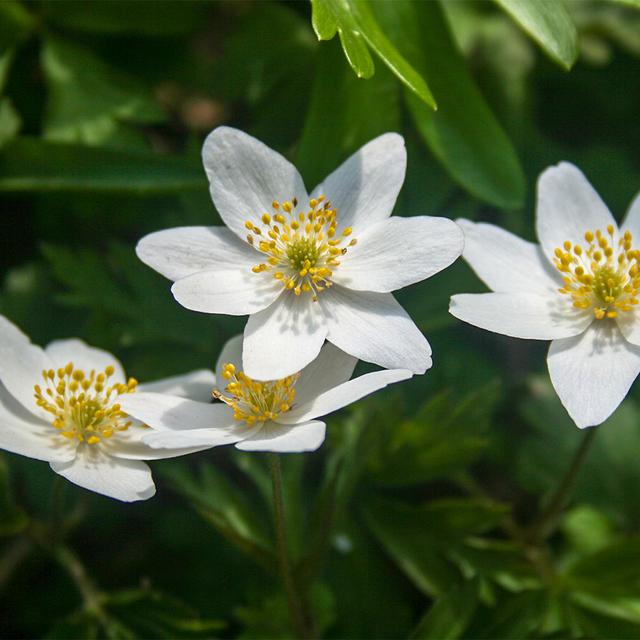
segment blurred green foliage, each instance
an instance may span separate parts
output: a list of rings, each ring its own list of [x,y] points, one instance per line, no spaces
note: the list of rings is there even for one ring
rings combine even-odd
[[[303,2],[5,1],[0,4],[0,310],[40,343],[74,335],[118,354],[131,374],[144,381],[213,364],[223,342],[242,328],[242,319],[191,313],[173,303],[165,280],[138,262],[133,247],[142,234],[171,226],[221,223],[210,200],[199,154],[204,134],[224,122],[256,135],[298,163],[309,188],[371,137],[392,129],[405,135],[409,158],[407,179],[395,212],[403,216],[427,214],[489,220],[532,238],[535,178],[544,167],[564,159],[579,164],[619,218],[639,187],[640,14],[636,0],[515,1],[316,0]],[[573,502],[548,540],[530,535],[537,516],[563,475],[581,437],[559,404],[544,372],[544,345],[512,341],[458,324],[446,311],[451,293],[483,290],[464,263],[398,295],[434,347],[434,367],[427,375],[372,397],[329,419],[329,438],[319,452],[283,458],[285,500],[294,567],[317,633],[329,638],[640,638],[639,398],[636,392],[598,432],[575,487]],[[268,467],[261,455],[218,449],[153,465],[160,492],[152,501],[125,506],[69,485],[57,486],[47,465],[7,454],[0,461],[0,636],[8,637],[95,638],[217,637],[294,638],[274,556]]]

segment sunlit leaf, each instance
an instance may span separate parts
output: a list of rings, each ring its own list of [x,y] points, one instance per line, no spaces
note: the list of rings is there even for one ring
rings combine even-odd
[[[540,46],[550,57],[566,69],[570,69],[578,56],[577,37],[577,31],[566,9],[562,0],[537,0],[533,2],[529,0],[495,0]]]
[[[523,172],[513,146],[475,85],[460,53],[456,48],[438,2],[413,2],[409,0],[397,0],[390,3],[385,2],[373,3],[372,7],[385,30],[398,44],[399,50],[429,82],[438,98],[438,112],[427,109],[412,93],[407,93],[407,102],[417,128],[432,152],[444,166],[452,178],[476,197],[503,208],[512,209],[522,206],[525,193],[525,181]]]
[[[385,32],[378,23],[366,0],[312,0],[313,13],[312,20],[314,28],[319,39],[324,40],[331,39],[338,31],[347,60],[359,77],[368,78],[374,74],[374,67],[367,46],[371,48],[398,78],[423,101],[433,109],[437,106],[432,94],[424,79],[416,70],[399,52],[395,44],[388,39]]]

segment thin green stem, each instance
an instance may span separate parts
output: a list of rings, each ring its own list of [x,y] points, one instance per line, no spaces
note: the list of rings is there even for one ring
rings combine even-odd
[[[592,427],[586,430],[574,455],[568,469],[546,507],[534,522],[529,531],[529,538],[534,541],[542,542],[553,533],[559,517],[567,505],[577,480],[579,472],[583,464],[595,436],[597,429]]]
[[[298,636],[305,639],[313,638],[313,633],[304,610],[303,601],[294,579],[286,536],[284,505],[282,490],[282,474],[279,456],[275,453],[269,453],[269,460],[272,482],[274,517],[274,523],[276,538],[276,543],[281,575],[286,594],[292,623]]]

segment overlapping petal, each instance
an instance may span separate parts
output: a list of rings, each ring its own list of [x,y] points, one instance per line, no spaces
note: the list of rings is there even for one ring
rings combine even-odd
[[[516,338],[546,340],[564,338],[581,334],[594,320],[593,312],[576,310],[549,296],[535,294],[501,293],[461,294],[452,296],[449,310],[456,318],[483,329]]]
[[[638,193],[633,200],[628,209],[622,224],[621,225],[621,231],[630,231],[634,239],[634,244],[640,243],[640,193]]]
[[[551,261],[556,248],[561,247],[566,240],[575,243],[584,242],[584,235],[587,230],[594,232],[598,229],[605,231],[610,224],[617,230],[617,225],[608,208],[580,170],[570,163],[563,162],[544,171],[538,180],[537,195],[536,228],[538,237],[547,258]]]
[[[338,410],[390,384],[413,377],[412,371],[397,369],[378,371],[369,373],[331,388],[302,404],[298,404],[288,412],[282,414],[275,419],[282,424],[292,424],[304,422],[323,416]]]
[[[143,384],[139,384],[137,388],[139,392],[162,393],[198,401],[207,402],[211,400],[211,393],[216,383],[216,378],[214,374],[211,370],[204,369],[188,372],[190,373],[165,378],[155,381]]]
[[[581,335],[551,342],[547,362],[552,383],[562,403],[578,427],[583,428],[601,424],[612,414],[626,396],[630,387],[640,371],[640,347],[627,343],[614,323],[594,323],[592,327]]]
[[[241,269],[248,269],[259,260],[260,254],[246,242],[240,239],[229,229],[222,227],[193,226],[172,228],[148,234],[139,241],[136,247],[136,252],[140,260],[167,278],[174,281],[199,272],[222,266],[229,268],[236,266]]]
[[[97,447],[84,444],[78,447],[78,454],[74,460],[65,463],[51,462],[50,465],[53,470],[75,484],[82,487],[122,501],[129,502],[144,500],[152,497],[155,493],[155,488],[149,467],[143,461],[133,460],[116,459],[103,452]]]
[[[258,312],[269,306],[276,298],[282,290],[282,284],[267,274],[261,273],[252,273],[250,265],[243,268],[221,264],[212,269],[198,272],[177,280],[171,289],[175,299],[183,306],[194,311],[232,315],[246,315]]]
[[[322,421],[311,421],[299,424],[287,425],[270,422],[264,424],[261,429],[236,444],[236,448],[245,451],[266,451],[282,453],[290,453],[312,451],[316,450],[323,442],[325,438],[326,426]]]
[[[204,165],[210,184],[210,192],[215,205],[221,217],[227,226],[243,240],[246,236],[245,221],[258,222],[263,213],[272,211],[272,201],[290,201],[296,198],[301,202],[307,201],[307,193],[303,182],[297,170],[290,162],[258,140],[239,130],[227,127],[217,127],[206,139],[202,152]]]
[[[406,166],[406,152],[403,138],[395,133],[386,133],[367,143],[349,158],[313,190],[312,197],[325,195],[337,209],[341,227],[353,227],[356,235],[371,225],[390,216],[405,178]]]
[[[343,256],[333,278],[336,283],[355,290],[381,292],[391,292],[427,278],[447,267],[459,257],[463,248],[463,235],[461,229],[452,221],[446,218],[421,216],[408,218],[391,217],[365,228],[364,232],[358,232],[358,243]]]
[[[318,303],[313,301],[309,295],[296,296],[290,291],[285,291],[270,307],[249,317],[245,330],[243,350],[243,370],[250,377],[257,380],[271,380],[283,378],[298,372],[318,355],[328,331],[325,317]],[[322,292],[321,297],[325,296],[327,292]]]
[[[463,256],[481,280],[492,290],[498,292],[529,293],[547,294],[551,291],[556,291],[562,284],[558,271],[550,265],[539,246],[524,240],[495,225],[483,223],[475,223],[463,219],[457,221],[464,233],[464,247]]]
[[[419,374],[431,367],[431,349],[427,341],[408,315],[390,293],[363,292],[353,291],[337,285],[321,293],[320,301],[327,317],[328,340],[344,351],[362,360],[391,369],[405,368]]]

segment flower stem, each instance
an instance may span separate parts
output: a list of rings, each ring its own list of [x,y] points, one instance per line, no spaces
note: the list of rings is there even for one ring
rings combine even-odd
[[[275,533],[276,537],[276,543],[281,575],[286,594],[292,623],[298,637],[306,639],[313,638],[313,633],[303,606],[303,600],[294,580],[286,536],[283,495],[282,490],[282,476],[279,456],[275,453],[269,453],[269,460],[272,482]]]
[[[586,430],[574,455],[567,471],[548,504],[531,526],[529,536],[531,540],[540,542],[545,540],[554,530],[559,517],[566,506],[578,478],[578,474],[589,450],[596,433],[597,428],[591,427]]]

